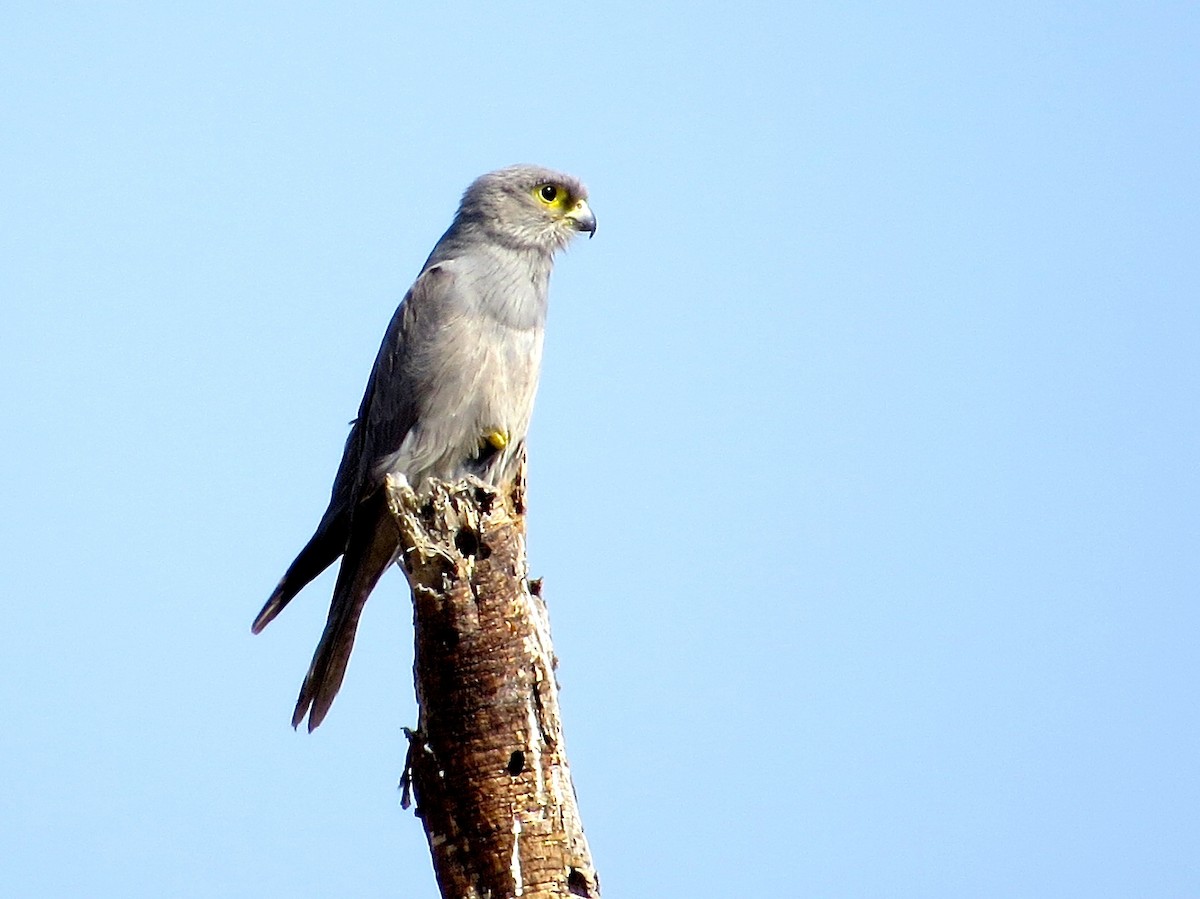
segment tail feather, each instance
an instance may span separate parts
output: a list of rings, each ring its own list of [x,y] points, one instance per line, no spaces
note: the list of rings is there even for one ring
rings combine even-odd
[[[351,534],[342,559],[326,625],[301,689],[292,719],[293,727],[298,727],[307,715],[309,732],[313,731],[325,717],[341,685],[352,648],[360,615],[368,597],[384,571],[394,563],[399,552],[399,535],[392,517],[387,511],[384,491],[378,491],[355,510]]]

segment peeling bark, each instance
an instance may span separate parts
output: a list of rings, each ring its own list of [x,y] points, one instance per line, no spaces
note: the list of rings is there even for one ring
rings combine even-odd
[[[474,479],[454,484],[436,482],[418,497],[407,485],[388,483],[388,500],[401,532],[402,561],[413,592],[416,649],[414,665],[419,714],[419,729],[411,732],[404,786],[410,788],[427,836],[442,897],[458,899],[600,897],[598,881],[582,827],[564,746],[548,617],[539,582],[528,579],[525,545],[524,482],[522,478],[502,493]]]

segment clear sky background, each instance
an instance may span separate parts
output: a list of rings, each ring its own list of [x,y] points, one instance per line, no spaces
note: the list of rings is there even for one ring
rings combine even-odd
[[[745,3],[201,3],[7,3],[0,39],[0,367],[3,647],[0,653],[0,894],[7,896],[437,896],[420,823],[398,807],[404,726],[414,724],[409,597],[396,571],[369,602],[345,685],[326,722],[312,737],[287,726],[293,702],[325,617],[332,576],[316,582],[260,637],[248,623],[317,521],[386,321],[476,174],[522,160],[569,170],[589,183],[600,230],[559,260],[531,450],[531,568],[547,580],[571,762],[606,897],[1200,896],[1200,8],[1191,3],[844,4]]]

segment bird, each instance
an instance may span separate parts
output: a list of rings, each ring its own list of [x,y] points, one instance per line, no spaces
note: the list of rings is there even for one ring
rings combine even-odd
[[[390,320],[345,444],[327,508],[313,532],[252,623],[252,633],[260,633],[306,585],[341,557],[325,627],[298,696],[292,719],[294,729],[306,719],[309,733],[322,723],[343,681],[362,608],[382,574],[399,556],[398,532],[387,507],[385,485],[388,477],[403,476],[415,490],[431,478],[452,482],[470,474],[498,487],[513,479],[522,458],[539,378],[550,276],[555,256],[582,232],[594,237],[597,225],[583,183],[572,176],[534,165],[515,165],[479,176],[465,191],[451,224],[435,246]]]

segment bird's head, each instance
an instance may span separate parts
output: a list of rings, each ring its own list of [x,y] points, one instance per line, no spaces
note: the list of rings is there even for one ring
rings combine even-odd
[[[492,239],[517,249],[536,250],[552,253],[565,247],[573,236],[584,231],[593,236],[597,223],[587,201],[587,190],[579,180],[569,175],[532,165],[516,165],[486,174],[475,180],[465,192],[458,213],[458,219],[480,229]]]

